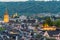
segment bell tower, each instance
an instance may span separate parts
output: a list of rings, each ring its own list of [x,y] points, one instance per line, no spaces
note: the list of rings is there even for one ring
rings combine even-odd
[[[4,14],[4,22],[7,23],[9,22],[9,17],[7,8],[6,7],[6,12]]]

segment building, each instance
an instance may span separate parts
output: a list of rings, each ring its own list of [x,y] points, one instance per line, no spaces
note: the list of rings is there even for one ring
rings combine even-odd
[[[16,13],[12,15],[12,18],[17,18],[15,17],[19,18],[18,17],[17,11]]]
[[[6,8],[6,12],[4,14],[4,21],[5,23],[9,22],[9,17],[7,9]]]
[[[56,27],[54,26],[50,26],[47,24],[46,24],[41,28],[44,30],[51,31],[56,30]]]
[[[60,28],[59,30],[51,31],[45,31],[43,34],[42,32],[43,36],[50,38],[53,38],[57,40],[60,40]]]
[[[22,21],[25,20],[28,18],[26,16],[22,15],[18,18]]]

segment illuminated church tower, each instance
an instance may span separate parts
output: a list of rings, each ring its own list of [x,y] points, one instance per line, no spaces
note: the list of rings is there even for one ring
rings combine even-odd
[[[6,10],[6,11],[4,15],[4,22],[7,23],[9,22],[9,17],[7,9]]]

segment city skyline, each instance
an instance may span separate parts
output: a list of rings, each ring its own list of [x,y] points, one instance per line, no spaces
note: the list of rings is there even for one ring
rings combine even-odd
[[[12,0],[9,1],[9,0],[6,2],[5,3],[6,0],[4,2],[0,2],[0,40],[60,40],[60,2],[56,2],[55,0],[49,2],[39,1],[31,0],[27,1],[25,0],[21,1],[21,0],[18,2],[19,1],[17,0],[17,2],[15,1],[16,2],[12,2]],[[48,0],[44,0],[46,1]]]

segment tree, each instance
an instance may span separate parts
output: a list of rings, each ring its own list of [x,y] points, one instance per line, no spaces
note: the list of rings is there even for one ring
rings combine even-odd
[[[46,17],[46,19],[43,23],[43,25],[46,24],[50,25],[48,26],[53,26],[53,20],[52,22],[49,16],[47,19]]]
[[[40,26],[38,25],[39,24],[35,25],[36,29]]]
[[[53,24],[58,27],[60,27],[60,19],[56,20],[55,20]]]
[[[38,35],[37,33],[36,38],[41,38],[43,36],[39,34]]]
[[[1,28],[0,26],[0,31],[2,31],[6,29],[2,27]]]

